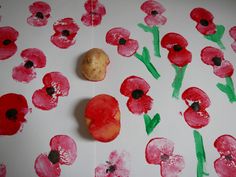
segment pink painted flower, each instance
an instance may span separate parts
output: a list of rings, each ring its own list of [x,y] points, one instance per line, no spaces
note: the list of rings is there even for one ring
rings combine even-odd
[[[58,103],[58,97],[62,96],[68,96],[70,87],[68,79],[60,73],[58,72],[51,72],[49,73],[48,73],[44,76],[42,82],[43,80],[44,87],[35,91],[32,97],[32,101],[35,107],[36,107],[43,110],[48,110],[52,109],[56,107]]]
[[[51,42],[58,47],[64,49],[69,47],[75,44],[75,35],[76,37],[78,30],[79,32],[79,27],[74,21],[72,18],[65,18],[60,20],[55,23],[54,22],[53,28],[55,32],[51,37]]]
[[[228,61],[224,59],[224,55],[222,51],[219,49],[209,46],[202,49],[201,54],[201,59],[205,64],[210,65],[214,68],[213,69],[214,74],[218,76],[219,77],[223,78],[232,76],[232,75],[234,71],[233,65]]]
[[[149,84],[143,79],[139,77],[135,76],[131,76],[127,78],[126,78],[121,85],[120,90],[121,94],[129,98],[127,102],[127,106],[130,111],[135,114],[138,114],[147,113],[150,109],[151,111],[153,99],[149,96],[147,94],[150,88]]]
[[[87,0],[84,5],[85,9],[87,12],[81,17],[81,21],[82,21],[84,25],[89,26],[96,26],[100,24],[102,20],[102,17],[106,14],[106,10],[104,6],[97,0]]]
[[[148,143],[146,147],[145,154],[147,163],[156,165],[160,165],[161,171],[161,176],[164,177],[177,177],[179,173],[183,170],[185,165],[183,157],[179,155],[175,155],[173,154],[174,148],[174,143],[171,141],[165,138],[152,138]]]
[[[12,75],[13,79],[20,82],[28,83],[35,78],[36,78],[36,75],[35,68],[41,68],[45,67],[46,63],[46,57],[44,53],[40,50],[35,48],[29,48],[27,49],[26,49],[21,52],[21,56],[24,62],[20,64],[20,65],[13,68]]]
[[[217,174],[221,177],[231,177],[236,176],[236,138],[230,135],[222,135],[215,140],[214,145],[218,152],[219,152],[220,156],[221,157],[214,161],[214,167],[216,171]]]
[[[231,45],[231,46],[235,53],[236,51],[236,26],[232,27],[229,31],[230,36],[234,39],[234,41]]]
[[[51,150],[48,155],[44,154],[41,154],[36,158],[34,167],[36,172],[39,177],[59,177],[61,172],[60,164],[61,165],[72,165],[76,159],[77,157],[77,147],[75,142],[73,139],[66,135],[56,135],[50,140],[50,144]]]
[[[31,16],[27,18],[27,23],[33,26],[38,27],[44,26],[47,25],[48,21],[48,19],[50,16],[51,9],[50,5],[45,2],[41,1],[37,1],[35,2],[29,6],[29,10],[32,14]]]
[[[6,177],[7,169],[6,171],[6,166],[4,164],[0,164],[0,177]]]
[[[136,53],[136,50],[137,52],[139,46],[137,41],[128,37],[130,37],[130,33],[129,31],[125,29],[120,27],[116,27],[109,30],[106,35],[106,41],[107,43],[118,47],[117,50],[120,55],[127,57],[129,57]]]
[[[7,26],[3,26],[5,27],[0,27],[0,60],[4,60],[8,59],[15,54],[17,50],[17,45],[16,47],[15,41],[16,41],[19,34],[14,28]]]
[[[112,151],[109,156],[109,160],[104,164],[102,164],[96,167],[95,172],[95,177],[129,177],[130,173],[129,168],[129,154],[126,152],[121,152],[120,154],[116,151]]]
[[[154,0],[147,0],[149,1],[145,1],[141,6],[141,10],[147,14],[147,15],[144,19],[145,23],[149,26],[151,27],[160,25],[164,25],[166,23],[167,19],[166,17],[162,15],[166,10],[160,3]]]

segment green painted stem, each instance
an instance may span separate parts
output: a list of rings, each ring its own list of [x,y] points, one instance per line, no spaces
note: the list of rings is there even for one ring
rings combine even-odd
[[[157,113],[151,120],[151,118],[148,114],[144,114],[143,118],[144,116],[144,118],[146,130],[146,132],[149,136],[155,128],[160,122],[160,115]]]

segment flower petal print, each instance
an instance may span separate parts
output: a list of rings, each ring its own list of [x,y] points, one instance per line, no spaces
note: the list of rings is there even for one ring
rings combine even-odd
[[[130,173],[129,168],[129,154],[126,152],[125,151],[120,153],[116,151],[112,151],[109,156],[109,160],[104,164],[101,164],[95,168],[95,177],[129,177]]]
[[[75,44],[75,39],[74,39],[77,34],[77,33],[79,30],[79,26],[76,24],[72,18],[64,18],[60,20],[58,20],[55,24],[54,22],[53,28],[55,32],[51,37],[51,42],[55,45],[60,48],[65,49]]]
[[[230,36],[234,39],[234,41],[231,45],[232,49],[233,49],[235,53],[236,51],[236,26],[232,26],[234,27],[230,28],[229,32]]]
[[[0,98],[0,135],[13,135],[17,133],[21,128],[22,130],[23,125],[26,121],[25,115],[28,113],[30,109],[28,107],[27,101],[23,95],[12,93],[7,93],[9,94],[2,95]]]
[[[0,164],[0,177],[6,177],[7,169],[6,171],[6,166],[4,164]]]
[[[185,165],[183,157],[179,155],[173,155],[174,147],[174,143],[171,141],[165,138],[154,138],[150,140],[146,146],[145,153],[145,155],[147,163],[156,165],[160,165],[161,169],[161,176],[164,177],[177,177],[179,173],[183,170]]]
[[[3,26],[5,27],[0,27],[0,60],[4,60],[8,59],[16,53],[17,49],[17,45],[15,43],[18,37],[19,33],[13,27],[7,26]]]
[[[107,43],[118,47],[117,49],[119,54],[126,57],[129,57],[136,53],[136,50],[137,52],[139,45],[138,47],[138,43],[136,40],[128,38],[130,37],[130,33],[129,31],[125,29],[120,27],[116,27],[109,30],[106,35],[106,41]]]
[[[81,17],[81,21],[82,21],[84,25],[89,26],[96,26],[100,24],[103,16],[106,14],[106,10],[104,6],[97,0],[87,0],[84,5],[85,9],[87,12]]]
[[[41,89],[35,91],[32,97],[32,101],[35,107],[36,107],[43,110],[48,110],[52,109],[56,107],[58,103],[58,97],[61,96],[68,96],[70,87],[68,79],[59,72],[49,72],[51,73],[47,73],[43,78],[43,81],[44,87]]]
[[[127,103],[127,106],[129,110],[130,111],[134,114],[138,114],[147,113],[150,109],[151,111],[153,99],[149,96],[147,94],[150,88],[149,84],[143,79],[139,77],[135,76],[130,76],[125,79],[121,85],[120,90],[121,94],[130,98],[128,99]]]
[[[50,16],[51,9],[50,5],[45,2],[41,1],[37,1],[35,2],[29,6],[29,10],[32,14],[31,16],[27,18],[27,23],[33,26],[38,27],[44,26],[47,25],[48,21],[48,19]]]
[[[26,49],[21,52],[21,56],[24,62],[25,63],[20,64],[20,65],[13,68],[12,75],[13,79],[20,82],[28,83],[36,77],[35,67],[36,68],[41,68],[45,67],[46,63],[46,57],[44,53],[40,50],[36,48],[29,48],[27,49]]]
[[[229,177],[236,176],[236,141],[235,137],[226,134],[219,137],[215,140],[214,145],[221,157],[216,160],[215,159],[214,166],[216,173],[221,177]]]

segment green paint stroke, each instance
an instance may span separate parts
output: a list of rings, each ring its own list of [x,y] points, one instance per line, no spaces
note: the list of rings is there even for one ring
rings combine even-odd
[[[233,81],[231,77],[226,77],[225,80],[226,80],[226,84],[225,85],[221,83],[219,83],[216,85],[220,90],[226,94],[228,98],[231,103],[236,102],[236,96],[234,86]]]
[[[203,140],[201,135],[198,131],[194,130],[193,132],[195,143],[195,149],[198,162],[197,165],[197,177],[203,177],[205,174],[205,176],[209,176],[209,173],[204,172],[204,165],[206,162],[205,150],[204,149]]]
[[[151,120],[151,118],[148,114],[144,114],[144,118],[146,130],[146,132],[149,136],[155,128],[160,122],[160,115],[157,113]]]
[[[138,59],[145,65],[148,70],[152,75],[155,79],[157,79],[161,76],[160,75],[156,69],[153,65],[150,60],[150,55],[148,49],[145,47],[143,47],[142,55],[141,55],[137,53],[134,54],[134,56]]]
[[[175,70],[176,73],[174,81],[172,83],[172,88],[174,89],[172,95],[173,98],[179,99],[180,89],[181,88],[184,76],[187,66],[186,64],[184,67],[179,67],[173,64],[174,65],[172,65]]]
[[[140,23],[137,25],[145,31],[145,32],[149,32],[152,33],[153,37],[154,54],[155,56],[160,57],[161,57],[160,52],[160,43],[159,28],[156,26],[150,27],[145,25],[141,23]]]
[[[225,27],[222,25],[216,25],[216,32],[215,34],[207,35],[204,36],[205,38],[218,44],[218,45],[221,49],[225,49],[225,47],[221,40],[223,36],[225,31]]]

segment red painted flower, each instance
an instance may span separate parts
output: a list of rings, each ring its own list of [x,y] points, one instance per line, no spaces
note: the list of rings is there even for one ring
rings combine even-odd
[[[51,42],[58,47],[64,49],[69,47],[75,44],[75,35],[76,37],[78,30],[79,32],[79,27],[74,21],[72,18],[65,18],[60,20],[55,23],[54,22],[53,28],[55,32],[51,37]]]
[[[109,156],[109,160],[105,162],[107,163],[106,164],[102,164],[97,167],[96,166],[95,173],[95,177],[129,177],[130,174],[129,169],[129,154],[126,152],[121,152],[120,154],[116,151],[112,151]]]
[[[7,169],[6,171],[6,166],[4,164],[0,164],[0,177],[6,177]]]
[[[197,23],[196,27],[198,31],[204,35],[208,35],[213,34],[216,32],[216,26],[213,22],[214,16],[208,10],[198,7],[200,8],[195,8],[191,11],[190,15],[193,20],[197,22]]]
[[[25,63],[20,64],[20,65],[13,68],[12,75],[13,79],[14,79],[20,82],[24,82],[27,83],[34,79],[36,76],[35,68],[41,68],[45,67],[46,63],[46,57],[44,53],[40,50],[35,48],[29,48],[27,49],[26,49],[21,52],[21,56],[24,62]]]
[[[66,96],[70,93],[69,92],[70,87],[69,82],[65,76],[58,72],[50,72],[52,73],[47,73],[43,78],[43,82],[44,86],[43,88],[35,91],[32,97],[32,101],[35,107],[36,107],[43,110],[48,110],[52,109],[56,107],[58,103],[58,97],[61,96]]]
[[[96,26],[100,24],[103,16],[106,14],[106,10],[104,6],[97,0],[87,0],[84,5],[85,9],[87,12],[81,17],[81,21],[82,21],[84,25],[89,26]]]
[[[39,1],[37,1],[35,2],[29,6],[29,10],[32,14],[31,16],[27,18],[27,23],[31,25],[36,27],[45,26],[48,22],[48,18],[50,17],[51,7],[45,2]]]
[[[184,37],[179,34],[175,33],[168,33],[162,38],[161,43],[162,47],[167,49],[169,51],[168,56],[168,58],[172,64],[174,64],[180,67],[182,67],[186,65],[191,62],[192,58],[192,54],[185,48],[188,46],[188,42],[187,41]]]
[[[16,41],[19,34],[14,28],[7,26],[3,27],[0,27],[0,60],[4,60],[9,58],[15,54],[17,50],[17,45],[16,47],[15,41]]]
[[[205,47],[201,52],[201,58],[204,63],[213,67],[213,70],[214,74],[222,78],[228,77],[232,76],[232,75],[234,71],[233,65],[228,61],[224,59],[224,55],[222,51],[216,48],[208,46],[209,47]]]
[[[185,165],[183,157],[179,155],[173,155],[174,147],[174,143],[171,141],[165,138],[153,138],[147,144],[145,152],[146,160],[149,164],[160,165],[161,169],[161,176],[164,177],[177,177],[179,172],[180,173],[183,170]]]
[[[27,122],[25,117],[29,110],[28,106],[27,101],[23,95],[13,93],[9,93],[0,97],[0,135],[12,135],[16,134],[20,129],[21,131],[23,127],[23,123]]]
[[[36,172],[39,177],[59,177],[61,172],[60,164],[61,165],[72,165],[76,159],[77,157],[77,147],[75,142],[73,139],[66,135],[56,135],[50,140],[50,144],[51,150],[48,155],[46,154],[41,154],[36,158],[34,167]]]
[[[184,116],[184,118],[187,124],[191,127],[197,129],[204,127],[209,124],[210,117],[208,113],[205,109],[209,107],[210,105],[210,100],[206,93],[200,89],[196,87],[191,87],[187,89],[182,93],[182,99],[184,100],[188,107],[186,111],[185,109]]]
[[[166,17],[161,14],[164,13],[166,9],[158,2],[154,0],[147,0],[149,1],[145,1],[141,6],[141,10],[147,14],[147,15],[144,19],[145,23],[149,26],[152,27],[158,25],[164,25],[166,23],[167,19]]]
[[[106,35],[106,41],[107,43],[118,47],[117,49],[119,54],[126,57],[129,57],[136,53],[136,50],[137,52],[139,45],[138,47],[138,43],[136,40],[128,38],[130,37],[130,32],[127,30],[123,28],[119,27],[116,28],[113,28],[108,31]]]
[[[233,136],[229,135],[222,135],[215,140],[214,145],[221,157],[216,160],[215,159],[214,165],[216,172],[220,177],[231,177],[236,176],[236,140]]]
[[[139,77],[135,76],[130,76],[124,80],[120,88],[120,92],[125,96],[129,97],[128,101],[127,102],[127,106],[130,111],[135,114],[138,114],[147,113],[150,109],[151,111],[153,99],[149,96],[147,94],[150,88],[149,84],[143,79]]]
[[[236,26],[232,27],[229,31],[230,36],[234,39],[234,41],[231,45],[231,46],[235,53],[236,51]]]

